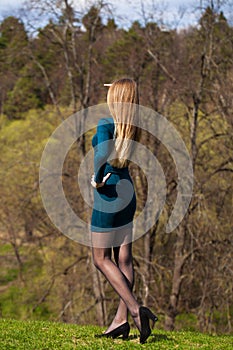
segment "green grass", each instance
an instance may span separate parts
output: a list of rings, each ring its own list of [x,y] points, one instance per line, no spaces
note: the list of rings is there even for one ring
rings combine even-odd
[[[0,322],[0,350],[7,350],[15,349],[20,350],[54,350],[89,349],[94,350],[99,349],[103,350],[118,349],[172,349],[200,349],[229,350],[233,348],[233,336],[227,335],[210,335],[193,332],[167,332],[154,329],[146,344],[140,345],[139,342],[138,332],[134,329],[131,330],[129,339],[125,341],[120,338],[117,339],[95,338],[95,334],[102,333],[102,328],[95,326],[82,326],[71,324],[56,323],[41,321],[19,321],[7,319],[2,319]]]

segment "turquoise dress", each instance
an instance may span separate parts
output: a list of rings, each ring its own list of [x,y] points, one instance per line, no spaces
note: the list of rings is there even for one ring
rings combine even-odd
[[[128,167],[120,168],[115,167],[108,163],[108,158],[114,148],[114,122],[112,118],[103,118],[99,120],[97,127],[97,131],[92,140],[92,145],[94,148],[94,171],[95,175],[94,179],[97,183],[101,183],[104,177],[107,173],[111,173],[111,175],[106,182],[104,186],[94,190],[94,202],[91,223],[91,232],[107,232],[128,227],[132,227],[134,214],[136,209],[136,198],[132,180],[130,176]]]

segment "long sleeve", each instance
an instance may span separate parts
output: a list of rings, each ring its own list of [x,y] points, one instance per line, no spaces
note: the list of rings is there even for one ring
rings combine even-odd
[[[112,142],[111,142],[113,137],[111,124],[110,124],[108,120],[104,119],[102,119],[98,122],[97,129],[97,145],[95,146],[94,153],[94,169],[95,177],[94,179],[97,183],[101,183],[103,179],[104,175],[105,166],[108,158],[112,150]],[[108,141],[110,142],[105,142]]]

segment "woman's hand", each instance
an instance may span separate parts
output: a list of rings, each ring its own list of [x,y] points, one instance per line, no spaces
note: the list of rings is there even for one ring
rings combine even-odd
[[[96,183],[94,180],[94,175],[95,177],[94,173],[91,178],[91,185],[95,188],[103,187],[105,184],[105,183],[107,180],[111,175],[111,173],[107,173],[104,177],[102,182],[100,183]]]

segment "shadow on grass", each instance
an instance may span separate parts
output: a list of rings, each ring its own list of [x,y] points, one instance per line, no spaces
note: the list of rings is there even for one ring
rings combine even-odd
[[[153,334],[153,333],[149,336],[148,341],[150,343],[155,343],[163,341],[171,341],[175,340],[171,338],[164,334]],[[123,339],[122,336],[116,338],[119,340],[123,340],[125,342],[134,340],[140,337],[136,334],[131,334],[127,339]],[[106,339],[111,339],[111,337],[104,337],[100,334],[98,334],[93,337],[97,338]]]
[[[149,337],[150,341],[150,342],[154,342],[167,341],[173,341],[173,339],[172,338],[167,336],[168,335],[160,334],[151,334],[150,339]]]
[[[163,341],[173,341],[173,339],[172,338],[167,336],[168,335],[160,334],[151,334],[149,338],[148,339],[150,343],[153,343]],[[128,341],[133,340],[140,337],[139,336],[139,335],[133,334],[135,335],[130,335],[128,339],[124,341],[130,340]]]
[[[135,339],[139,337],[139,336],[135,334],[133,335],[129,335],[128,339],[125,340],[131,340]]]

